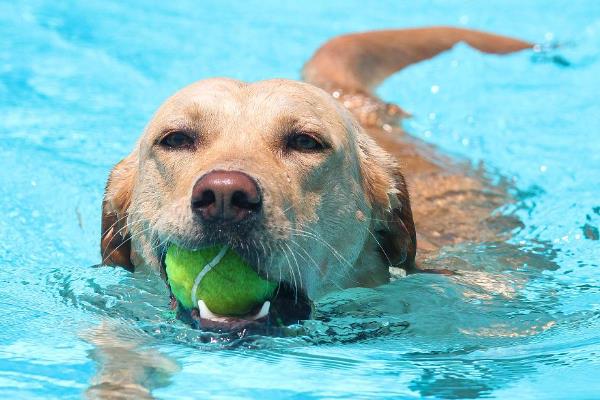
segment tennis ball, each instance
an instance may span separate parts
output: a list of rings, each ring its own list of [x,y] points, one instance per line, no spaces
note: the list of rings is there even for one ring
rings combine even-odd
[[[202,300],[211,312],[224,316],[243,316],[247,315],[272,297],[278,284],[262,279],[237,253],[226,246],[218,246],[195,250],[187,250],[173,245],[168,248],[165,260],[167,277],[172,293],[183,307],[189,309],[198,307],[198,300]]]

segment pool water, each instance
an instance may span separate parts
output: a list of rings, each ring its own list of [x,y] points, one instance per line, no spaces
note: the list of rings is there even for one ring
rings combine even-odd
[[[241,3],[178,1],[150,3],[141,1],[38,1],[0,2],[0,286],[0,398],[80,398],[96,376],[109,367],[95,345],[107,337],[123,360],[122,375],[142,369],[157,398],[478,398],[600,398],[600,128],[600,1],[378,1],[310,2],[246,1]],[[166,289],[158,277],[142,272],[132,274],[120,269],[92,267],[99,263],[100,207],[106,177],[112,165],[128,153],[155,108],[173,91],[202,77],[227,76],[250,81],[275,77],[297,78],[302,64],[320,44],[334,35],[351,31],[436,24],[464,26],[517,36],[555,48],[542,52],[525,52],[504,57],[484,55],[463,46],[408,69],[386,81],[378,93],[388,101],[394,101],[414,115],[403,124],[406,130],[458,159],[483,167],[492,181],[508,182],[517,201],[498,211],[523,221],[508,244],[466,244],[445,250],[436,262],[441,266],[469,265],[475,279],[464,280],[432,275],[413,275],[377,289],[353,289],[324,298],[318,305],[318,319],[289,329],[284,337],[219,335],[189,329],[169,312]]]

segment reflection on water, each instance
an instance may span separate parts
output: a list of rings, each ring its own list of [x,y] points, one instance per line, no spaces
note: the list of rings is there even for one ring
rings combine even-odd
[[[177,363],[171,358],[164,355],[151,346],[149,338],[142,333],[122,324],[105,322],[98,326],[83,332],[81,337],[93,346],[89,354],[90,358],[97,363],[97,370],[86,392],[88,398],[111,398],[119,396],[123,398],[152,398],[151,393],[154,389],[166,386],[170,383],[170,377],[180,369]]]

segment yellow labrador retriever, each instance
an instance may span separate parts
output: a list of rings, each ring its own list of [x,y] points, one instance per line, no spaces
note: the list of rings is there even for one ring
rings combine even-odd
[[[404,135],[397,122],[405,115],[399,107],[383,102],[372,91],[384,78],[408,65],[431,57],[461,42],[488,53],[505,53],[531,48],[531,43],[471,30],[439,27],[420,29],[370,32],[337,37],[323,45],[303,68],[304,83],[280,79],[251,83],[222,78],[199,81],[174,94],[155,113],[132,152],[111,171],[103,204],[101,249],[103,262],[133,268],[144,264],[164,274],[163,260],[166,249],[172,243],[191,249],[216,244],[228,244],[249,261],[261,274],[281,283],[281,301],[293,319],[307,318],[310,310],[305,303],[338,289],[359,286],[375,286],[388,282],[393,275],[414,271],[426,265],[428,257],[446,244],[495,238],[501,230],[491,217],[491,211],[508,199],[504,191],[491,187],[475,174],[444,159],[427,146]],[[192,317],[198,320],[210,318],[197,312]]]

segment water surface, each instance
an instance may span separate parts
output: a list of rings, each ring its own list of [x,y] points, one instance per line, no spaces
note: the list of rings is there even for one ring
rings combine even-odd
[[[413,2],[381,1],[367,6],[358,1],[301,4],[261,1],[239,3],[176,1],[150,5],[141,1],[41,1],[0,2],[0,236],[0,321],[0,395],[6,398],[79,398],[103,364],[93,344],[105,335],[133,345],[120,353],[152,368],[150,384],[158,398],[388,398],[411,397],[454,398],[595,398],[600,392],[600,285],[597,274],[600,263],[600,109],[597,98],[600,87],[600,3],[593,1],[427,1]],[[491,180],[509,182],[518,201],[498,211],[523,221],[508,244],[464,245],[444,250],[437,264],[471,269],[470,280],[417,274],[377,289],[351,289],[320,301],[318,319],[288,330],[288,337],[235,337],[194,331],[172,318],[163,283],[154,275],[91,267],[99,262],[100,207],[105,179],[111,167],[128,153],[155,108],[172,92],[200,77],[227,76],[250,81],[275,77],[298,78],[301,65],[326,38],[349,31],[445,24],[497,31],[561,48],[543,53],[521,53],[504,57],[484,55],[462,46],[392,77],[380,90],[381,97],[400,104],[415,116],[404,123],[407,131],[461,160],[484,166]]]

